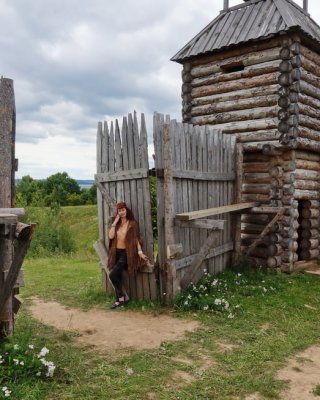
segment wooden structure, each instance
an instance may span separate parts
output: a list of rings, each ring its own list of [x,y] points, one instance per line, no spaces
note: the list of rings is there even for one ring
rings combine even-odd
[[[150,260],[153,260],[153,239],[151,217],[151,208],[148,170],[148,157],[147,134],[144,117],[142,114],[140,127],[135,113],[133,117],[130,113],[128,118],[124,117],[121,130],[117,121],[109,126],[107,122],[98,124],[97,151],[97,173],[95,177],[98,188],[99,240],[94,246],[99,256],[102,270],[103,284],[107,292],[113,292],[112,286],[108,278],[107,257],[109,246],[108,232],[114,216],[116,202],[125,201],[132,210],[139,223],[144,250]],[[150,266],[143,272],[135,276],[126,275],[125,287],[128,297],[153,300],[158,296],[154,267]]]
[[[236,151],[237,155],[238,189],[236,195],[238,202],[257,201],[262,206],[243,213],[238,221],[238,235],[242,245],[238,250],[254,259],[257,263],[271,267],[280,267],[287,271],[294,271],[309,261],[319,261],[320,181],[320,134],[319,129],[320,83],[320,27],[309,17],[306,0],[303,9],[291,0],[249,0],[229,9],[228,1],[224,1],[224,8],[217,17],[171,59],[183,65],[182,77],[183,121],[196,125],[210,125],[226,134],[231,135],[237,139]],[[234,246],[240,246],[237,240]]]
[[[14,199],[15,171],[17,168],[17,161],[15,158],[15,105],[13,85],[13,80],[1,77],[0,80],[0,183],[0,338],[12,334],[14,322],[14,315],[18,310],[20,305],[20,301],[16,296],[19,292],[19,286],[22,282],[20,271],[24,257],[29,246],[34,226],[18,223],[18,216],[24,214],[24,210],[14,208]],[[19,242],[14,252],[14,241]]]

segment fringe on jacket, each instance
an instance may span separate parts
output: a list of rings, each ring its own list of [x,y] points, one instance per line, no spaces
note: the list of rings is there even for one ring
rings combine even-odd
[[[141,240],[137,221],[133,220],[129,220],[128,228],[125,239],[127,260],[128,268],[128,273],[133,274],[140,271],[147,263],[139,257],[137,247],[137,241],[141,244]],[[107,264],[109,271],[113,268],[116,262],[116,254],[117,232],[119,227],[117,225],[114,239],[112,239],[111,244],[109,251],[108,258],[108,264]]]

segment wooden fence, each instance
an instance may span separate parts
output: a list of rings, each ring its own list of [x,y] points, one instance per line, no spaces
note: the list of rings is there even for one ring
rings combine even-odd
[[[150,260],[155,260],[156,268],[133,277],[128,277],[125,285],[130,297],[134,298],[155,299],[159,293],[163,301],[171,301],[177,292],[191,281],[197,281],[205,269],[212,274],[222,271],[230,264],[232,252],[234,248],[229,210],[222,207],[234,203],[235,161],[235,138],[230,135],[224,135],[208,126],[202,127],[179,123],[156,113],[154,119],[155,170],[157,178],[157,192],[158,252],[154,255],[150,203],[148,152],[147,135],[144,116],[141,116],[141,127],[139,128],[136,114],[123,118],[121,130],[118,122],[98,124],[97,168],[96,181],[99,189],[98,199],[100,239],[95,246],[100,257],[106,290],[110,293],[113,289],[107,278],[108,273],[106,266],[109,243],[107,235],[116,201],[125,200],[139,221],[144,245]],[[200,210],[212,210],[203,216]]]
[[[98,124],[97,149],[97,173],[95,177],[99,189],[98,195],[99,229],[100,238],[95,247],[100,259],[104,285],[107,292],[113,292],[112,286],[108,279],[107,260],[109,245],[108,233],[114,214],[116,202],[125,201],[132,210],[139,223],[144,250],[150,260],[153,260],[153,240],[151,216],[151,203],[150,199],[148,154],[147,133],[144,115],[141,115],[141,122],[139,127],[136,113],[123,118],[121,130],[117,120],[108,124],[107,122]],[[126,275],[125,288],[130,298],[156,299],[158,295],[154,270],[151,266],[135,276]]]
[[[223,270],[231,263],[232,251],[234,247],[230,213],[220,207],[232,204],[234,200],[235,162],[235,138],[230,135],[224,135],[209,126],[194,126],[190,124],[183,124],[159,114],[154,114],[154,136],[156,172],[157,177],[158,225],[158,238],[161,291],[162,295],[170,301],[181,287],[185,288],[190,281],[196,282],[203,274],[204,268],[213,275]]]

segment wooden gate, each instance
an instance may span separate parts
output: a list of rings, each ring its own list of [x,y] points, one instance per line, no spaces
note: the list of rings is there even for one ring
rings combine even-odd
[[[161,291],[163,298],[170,302],[181,288],[185,288],[191,281],[196,282],[203,274],[204,269],[213,274],[222,271],[230,264],[234,240],[231,225],[231,217],[229,211],[234,211],[236,207],[231,209],[220,207],[233,204],[234,198],[235,162],[235,138],[231,135],[224,135],[209,126],[195,126],[188,124],[183,124],[159,114],[154,114],[154,123],[155,164],[157,179],[157,191],[159,264],[161,273]]]
[[[225,269],[231,262],[231,256],[234,249],[234,240],[230,212],[241,209],[242,205],[229,206],[234,202],[235,166],[235,136],[225,135],[209,126],[202,127],[179,123],[156,113],[154,119],[155,168],[157,179],[157,196],[158,250],[156,255],[153,249],[153,236],[151,218],[148,153],[147,133],[143,114],[141,118],[141,127],[139,128],[136,114],[123,118],[121,130],[117,121],[109,126],[106,122],[98,124],[97,169],[96,180],[98,188],[98,201],[100,238],[95,247],[100,258],[106,292],[114,292],[107,277],[108,273],[106,266],[109,245],[108,232],[111,223],[116,202],[124,200],[133,211],[139,223],[145,250],[150,260],[154,260],[160,275],[157,278],[153,267],[136,276],[127,276],[125,286],[130,298],[154,299],[159,295],[166,302],[170,302],[181,288],[185,288],[190,281],[196,282],[203,274],[205,268],[209,273],[215,274]]]
[[[108,278],[107,261],[109,245],[108,233],[114,214],[116,202],[125,201],[134,214],[139,223],[144,252],[148,255],[149,260],[153,260],[153,240],[151,214],[151,207],[149,183],[149,175],[147,133],[144,115],[142,113],[140,130],[136,113],[123,118],[121,130],[118,121],[109,125],[107,122],[98,124],[97,151],[97,173],[95,177],[98,188],[99,239],[95,246],[97,252],[99,256],[102,269],[103,283],[107,292],[113,293],[113,288]],[[154,268],[151,266],[135,276],[125,275],[125,289],[130,298],[153,300],[158,297]]]

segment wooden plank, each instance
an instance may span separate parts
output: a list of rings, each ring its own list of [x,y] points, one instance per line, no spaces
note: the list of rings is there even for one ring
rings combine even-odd
[[[98,181],[102,183],[111,182],[116,182],[124,180],[139,179],[147,178],[149,173],[148,169],[144,168],[134,168],[131,170],[122,170],[112,173],[102,173],[96,174],[96,177]]]
[[[157,255],[160,272],[160,296],[165,299],[165,279],[164,275],[165,263],[165,252],[164,217],[164,203],[162,200],[164,197],[164,186],[163,177],[157,176],[157,217],[158,239],[158,255]],[[163,169],[163,133],[164,117],[162,114],[154,113],[153,122],[153,134],[155,150],[155,169]]]
[[[23,208],[0,208],[0,214],[13,214],[17,216],[24,216],[25,214],[25,209]]]
[[[133,118],[131,112],[128,115],[128,123],[127,144],[128,170],[135,169],[134,133]],[[136,181],[132,179],[129,183],[129,193],[126,193],[126,200],[130,204],[128,205],[132,210],[134,214],[137,219],[139,218],[138,212],[138,208],[136,198],[137,190]],[[130,285],[130,292],[134,298],[141,298],[141,295],[143,295],[142,287],[137,287],[137,280],[135,276],[128,274]]]
[[[192,282],[203,262],[210,250],[218,241],[218,240],[220,233],[219,231],[213,231],[209,236],[206,242],[205,242],[192,262],[188,271],[187,272],[184,276],[180,283],[180,287],[184,290],[186,289],[188,285]]]
[[[224,220],[202,219],[195,220],[183,221],[175,219],[174,224],[175,222],[175,225],[181,228],[189,228],[208,229],[224,229],[225,224],[227,220]]]
[[[0,294],[0,314],[2,314],[4,308],[6,303],[11,295],[16,281],[18,277],[24,258],[30,245],[31,239],[35,228],[35,224],[32,224],[32,227],[27,238],[23,240],[19,240],[19,245],[16,250],[10,267],[6,276],[3,289]]]
[[[189,129],[187,124],[182,124],[180,130],[181,145],[180,148],[181,152],[180,159],[181,170],[187,170],[186,142],[186,136],[185,132]],[[185,179],[181,183],[181,203],[182,211],[185,212],[190,211],[188,204],[188,183]],[[190,254],[190,230],[188,229],[183,231],[183,239],[182,241],[184,249],[184,255]]]
[[[120,130],[118,120],[116,120],[115,127],[115,169],[116,173],[121,173],[123,170],[123,165],[122,150],[121,145]],[[121,179],[117,179],[116,182],[116,191],[117,195],[116,195],[118,199],[123,199],[124,197],[124,187],[123,183]]]
[[[200,210],[186,213],[176,214],[175,217],[176,218],[180,220],[189,220],[207,217],[210,216],[218,215],[230,212],[234,212],[243,210],[244,209],[248,209],[259,205],[259,202],[244,202],[246,203],[241,203],[228,205],[224,206],[211,208],[204,210]]]
[[[16,222],[17,222],[18,218],[17,215],[13,214],[4,213],[0,213],[0,224],[12,224]]]
[[[98,188],[101,194],[103,199],[108,206],[109,207],[114,209],[116,205],[116,203],[115,199],[110,196],[107,189],[98,181],[96,181],[97,188]]]
[[[234,180],[235,178],[235,173],[233,172],[214,172],[216,173],[205,172],[197,170],[173,170],[173,178],[188,179],[200,181],[202,180],[209,181],[223,181]],[[198,156],[195,160],[199,160]],[[198,150],[200,151],[201,146]]]
[[[174,232],[174,227],[173,223],[174,219],[174,205],[173,188],[172,165],[172,153],[173,149],[172,144],[172,138],[171,133],[174,128],[175,123],[174,121],[170,121],[169,116],[166,116],[166,120],[163,131],[163,144],[164,156],[163,160],[164,168],[164,216],[165,238],[165,249],[166,247],[175,243]],[[174,298],[175,270],[172,268],[171,261],[166,258],[166,303],[170,302]]]
[[[210,250],[208,254],[205,258],[207,260],[213,259],[221,254],[232,251],[234,247],[233,241],[224,244],[220,246],[215,247],[214,249]],[[175,268],[177,271],[184,268],[189,267],[193,261],[196,255],[190,255],[188,256],[177,260],[173,260],[172,263]]]

